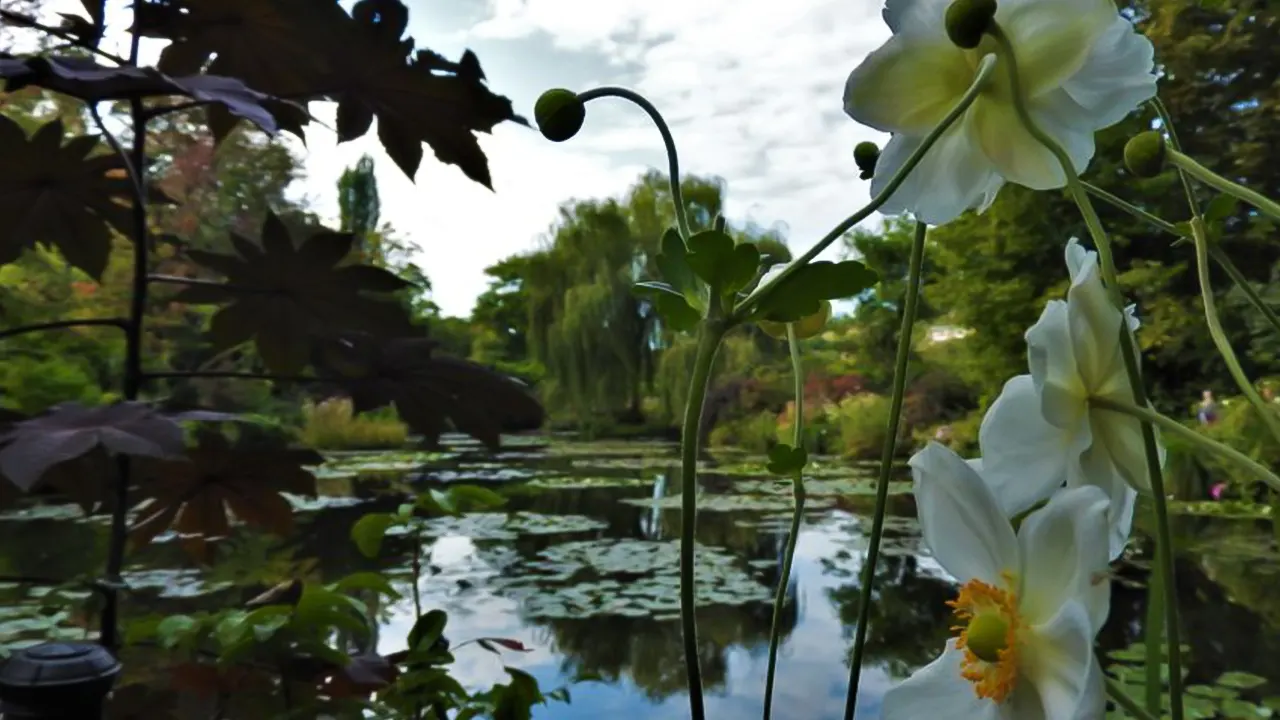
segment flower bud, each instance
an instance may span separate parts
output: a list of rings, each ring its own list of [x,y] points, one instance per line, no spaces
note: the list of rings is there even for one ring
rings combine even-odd
[[[996,0],[954,0],[948,8],[945,15],[945,25],[948,36],[954,44],[964,49],[974,49],[979,45],[984,35],[991,27],[997,7]]]
[[[1124,159],[1125,165],[1133,175],[1144,178],[1157,176],[1163,168],[1166,157],[1166,146],[1164,136],[1159,131],[1146,131],[1135,136],[1128,141],[1124,149]]]
[[[854,159],[856,164],[860,171],[860,179],[867,180],[873,177],[875,166],[878,160],[880,154],[880,150],[876,144],[868,141],[864,141],[857,144],[854,150]]]
[[[535,119],[540,131],[546,138],[555,142],[563,142],[575,136],[582,127],[585,119],[585,105],[576,93],[565,89],[552,89],[543,93],[536,102],[534,111]]]

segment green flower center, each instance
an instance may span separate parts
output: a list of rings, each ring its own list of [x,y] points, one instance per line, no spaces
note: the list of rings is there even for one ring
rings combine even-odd
[[[981,661],[993,663],[1000,661],[1000,653],[1008,647],[1009,624],[1003,614],[998,612],[983,612],[974,616],[970,621],[967,628],[967,646]]]

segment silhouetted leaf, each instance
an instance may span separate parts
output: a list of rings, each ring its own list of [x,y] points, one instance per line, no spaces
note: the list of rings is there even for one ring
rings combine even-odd
[[[807,462],[807,450],[803,447],[795,447],[785,444],[777,444],[769,450],[767,468],[770,473],[781,475],[791,475],[802,470]]]
[[[28,490],[53,466],[81,456],[99,446],[112,453],[159,458],[181,456],[185,446],[183,429],[175,421],[142,403],[122,402],[112,405],[90,408],[74,403],[65,403],[52,407],[42,415],[15,423],[0,437],[0,472],[22,490]]]
[[[345,254],[334,251],[352,247],[354,236],[323,231],[314,235],[297,248],[280,218],[269,213],[263,227],[261,247],[240,236],[232,236],[239,257],[192,250],[187,253],[193,260],[227,277],[233,288],[187,287],[173,296],[173,302],[204,303],[231,301],[211,317],[210,336],[216,350],[223,350],[253,339],[266,367],[274,373],[294,374],[306,366],[312,336],[355,328],[392,336],[410,331],[411,325],[407,311],[396,298],[363,295],[367,292],[383,294],[411,286],[385,269],[360,265],[334,266]]]
[[[799,268],[771,291],[756,309],[755,316],[774,322],[794,322],[821,312],[821,301],[847,298],[859,294],[879,281],[877,273],[858,261],[845,261],[837,263],[826,261],[816,261]]]
[[[519,641],[505,638],[489,637],[475,639],[476,642],[487,650],[496,654],[501,654],[495,645],[512,651],[521,652],[530,652],[533,650]]]
[[[441,638],[449,617],[445,611],[437,609],[433,609],[422,615],[416,620],[407,637],[407,643],[410,650],[425,650],[431,647]]]
[[[401,521],[395,516],[385,513],[371,513],[363,516],[352,525],[351,536],[358,549],[365,557],[374,558],[378,555],[386,533],[392,526],[397,524]]]
[[[246,524],[282,536],[292,531],[294,524],[292,505],[279,493],[315,496],[315,477],[302,466],[322,464],[323,457],[311,450],[247,448],[231,446],[223,436],[215,433],[201,433],[199,446],[188,450],[185,461],[148,460],[138,462],[135,471],[140,499],[150,501],[141,509],[140,519],[130,531],[135,543],[144,544],[171,526],[181,535],[188,552],[202,560],[209,560],[208,540],[227,536],[229,532],[231,514]]]
[[[179,95],[201,101],[220,104],[233,114],[248,120],[270,134],[277,133],[279,126],[270,106],[280,107],[280,103],[269,96],[251,89],[238,79],[213,75],[191,75],[183,77],[170,77],[152,68],[104,66],[91,59],[74,57],[0,58],[0,77],[8,81],[8,91],[14,91],[32,85],[69,95],[91,102],[139,97]]]
[[[24,250],[34,248],[37,243],[56,247],[70,264],[99,281],[106,266],[111,247],[110,226],[128,235],[131,220],[132,188],[122,160],[114,153],[89,156],[100,144],[94,136],[75,136],[63,142],[64,128],[60,120],[55,120],[41,127],[29,139],[17,123],[0,114],[0,158],[4,158],[5,178],[0,187],[0,265],[14,262]],[[149,200],[166,201],[164,195],[154,190]]]
[[[675,288],[665,283],[647,281],[634,284],[632,293],[651,300],[662,320],[671,328],[678,331],[690,331],[696,328],[702,317],[699,312],[690,306],[685,296],[677,292]]]
[[[705,309],[705,295],[702,284],[688,263],[688,249],[676,228],[668,228],[663,235],[661,241],[661,248],[656,261],[662,280],[685,298],[689,305],[695,309]]]
[[[733,238],[723,231],[709,230],[694,234],[688,241],[687,264],[700,278],[723,293],[732,293],[746,286],[754,277],[759,265],[760,255],[754,244],[749,243],[735,244]]]
[[[433,441],[451,426],[495,449],[499,447],[501,432],[534,429],[542,425],[545,411],[524,385],[507,376],[465,360],[434,355],[435,341],[425,338],[399,338],[381,342],[367,335],[350,334],[324,343],[315,359],[316,365],[350,396],[357,413],[393,404],[400,418],[414,431]]]

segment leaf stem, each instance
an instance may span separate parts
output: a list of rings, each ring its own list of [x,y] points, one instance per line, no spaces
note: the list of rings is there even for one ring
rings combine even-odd
[[[15,327],[7,330],[0,331],[0,340],[25,334],[49,330],[66,328],[100,326],[112,326],[125,329],[128,323],[127,318],[90,318],[88,319],[76,319],[47,322]]]
[[[72,45],[78,47],[123,66],[127,66],[131,63],[124,58],[102,50],[92,43],[87,42],[68,31],[41,23],[31,16],[9,10],[0,9],[0,19],[21,27],[27,27],[66,41]]]
[[[615,86],[606,86],[592,89],[579,94],[579,98],[584,104],[597,98],[612,97],[626,100],[641,108],[652,120],[660,134],[664,145],[668,161],[668,172],[678,229],[683,239],[687,241],[691,234],[686,208],[683,199],[677,150],[672,134],[662,115],[651,102],[638,93],[629,89]]]
[[[1081,181],[1081,185],[1085,191],[1097,198],[1150,224],[1154,227],[1170,234],[1180,237],[1184,234],[1174,225],[1090,183]]]
[[[1121,313],[1121,320],[1117,329],[1122,357],[1136,408],[1148,406],[1139,363],[1139,356],[1134,336],[1128,326],[1110,241],[1069,156],[1056,140],[1043,131],[1030,115],[1020,80],[1016,53],[1010,41],[998,23],[992,22],[988,33],[996,42],[1012,88],[1015,111],[1030,134],[1053,154],[1059,163],[1065,176],[1067,189],[1080,211],[1098,253],[1104,284],[1112,302]],[[1158,540],[1166,550],[1157,556],[1163,561],[1162,580],[1166,596],[1165,611],[1166,632],[1171,649],[1169,656],[1171,707],[1171,720],[1183,720],[1180,636],[1177,613],[1177,586],[1174,564],[1175,550],[1169,525],[1167,502],[1157,443],[1153,427],[1143,422],[1140,426],[1156,518]]]
[[[859,610],[851,659],[850,676],[844,714],[845,720],[853,720],[857,702],[858,689],[872,602],[872,592],[883,532],[891,473],[896,450],[911,347],[912,332],[915,322],[921,279],[927,229],[927,224],[916,222],[909,263],[907,288],[904,302],[895,361],[894,379],[886,439],[882,448],[873,514],[866,560],[862,569]]]
[[[1091,397],[1088,402],[1093,407],[1126,414],[1141,420],[1146,424],[1156,426],[1230,462],[1253,475],[1273,489],[1280,490],[1280,478],[1265,467],[1232,447],[1209,438],[1182,424],[1154,410],[1111,398]]]
[[[695,555],[697,490],[697,470],[702,412],[715,358],[726,329],[721,320],[709,319],[701,323],[695,360],[682,426],[681,467],[682,503],[680,543],[680,598],[684,655],[692,720],[706,720],[698,646],[696,614]]]
[[[278,290],[263,288],[256,288],[248,286],[236,285],[212,280],[160,274],[149,274],[146,279],[149,283],[207,287],[212,287],[232,292],[266,294],[279,294]]]
[[[784,609],[806,498],[802,466],[796,470],[792,482],[794,508],[787,539],[782,566],[774,601],[770,633],[769,651],[763,711],[763,720],[770,720],[780,638],[782,614]],[[798,340],[793,323],[787,323],[787,334],[794,379],[794,408],[793,447],[804,448],[804,376]]]
[[[868,217],[886,202],[922,160],[926,153],[937,141],[969,108],[986,86],[997,61],[994,55],[984,57],[969,88],[957,103],[938,124],[931,130],[879,193],[865,206],[839,223],[811,248],[784,268],[767,283],[758,287],[736,306],[732,318],[744,319],[761,300],[789,276],[812,260],[857,224]]]
[[[1175,167],[1207,185],[1250,204],[1263,213],[1280,220],[1280,204],[1249,188],[1229,180],[1208,169],[1190,157],[1175,149],[1169,147],[1166,151],[1167,162]]]
[[[1105,680],[1107,693],[1123,711],[1129,714],[1138,720],[1156,720],[1156,716],[1144,709],[1131,697],[1126,693],[1121,685],[1111,677],[1106,676]]]

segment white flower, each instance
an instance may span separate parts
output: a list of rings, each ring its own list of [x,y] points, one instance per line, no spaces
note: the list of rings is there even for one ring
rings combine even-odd
[[[1093,652],[1093,642],[1109,611],[1110,584],[1101,579],[1108,563],[1105,536],[1106,497],[1094,486],[1063,491],[1025,519],[1016,535],[991,491],[970,465],[946,447],[932,443],[911,458],[918,511],[925,539],[939,563],[962,584],[958,597],[951,602],[960,632],[939,658],[884,695],[882,720],[1095,720],[1103,716],[1105,704],[1102,672]]]
[[[1020,77],[1033,119],[1068,152],[1077,172],[1083,171],[1094,153],[1094,133],[1117,122],[1156,92],[1152,44],[1119,15],[1112,0],[999,0],[995,19],[1012,43],[1019,62]],[[950,0],[887,0],[882,16],[894,34],[885,44],[868,55],[848,78],[844,97],[845,111],[858,122],[893,135],[877,162],[871,190],[876,195],[972,84],[982,57],[996,50],[990,37],[973,50],[963,50],[950,42],[943,23]],[[879,210],[888,215],[910,210],[920,221],[941,225],[975,206],[985,211],[1005,180],[1040,190],[1064,186],[1066,177],[1054,156],[1028,133],[1014,111],[1011,91],[1003,68],[996,68],[993,81],[963,116],[929,149],[920,165]]]
[[[1066,247],[1066,259],[1072,281],[1066,301],[1050,300],[1038,321],[1026,333],[1031,374],[1011,378],[984,417],[979,431],[983,477],[990,483],[1007,515],[1015,515],[1047,497],[1060,486],[1097,485],[1110,497],[1110,557],[1119,556],[1129,535],[1137,489],[1150,489],[1140,422],[1127,415],[1089,407],[1090,396],[1132,403],[1133,397],[1118,340],[1123,314],[1110,302],[1100,277],[1096,253],[1084,249],[1074,237]],[[1124,314],[1130,333],[1139,326],[1129,307]]]

